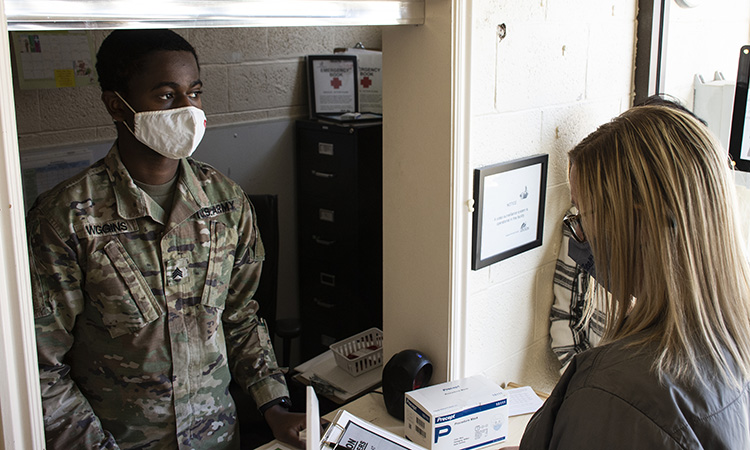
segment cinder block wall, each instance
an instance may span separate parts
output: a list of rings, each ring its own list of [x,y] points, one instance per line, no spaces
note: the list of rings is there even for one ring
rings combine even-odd
[[[307,115],[306,80],[303,61],[306,54],[331,53],[336,47],[350,47],[361,41],[367,48],[381,48],[381,27],[281,27],[277,28],[233,28],[176,30],[195,46],[200,60],[204,85],[203,105],[207,114],[209,127],[299,117]],[[17,84],[14,92],[18,127],[20,150],[109,141],[114,140],[115,132],[110,119],[100,100],[99,86],[53,89],[19,90]],[[97,49],[109,30],[92,31]]]
[[[561,236],[561,219],[570,202],[567,180],[567,151],[578,141],[598,126],[628,107],[631,100],[635,34],[636,2],[631,0],[598,0],[523,2],[498,2],[479,0],[474,2],[474,31],[472,37],[472,82],[471,167],[475,168],[538,154],[549,154],[543,246],[469,274],[469,296],[466,315],[467,331],[466,374],[483,373],[499,382],[519,381],[550,390],[558,376],[559,365],[549,349],[549,312],[552,301],[552,282]]]
[[[467,327],[466,374],[484,373],[499,382],[517,381],[550,388],[558,375],[559,364],[549,348],[549,312],[553,297],[552,286],[556,256],[560,250],[561,218],[570,203],[567,179],[567,151],[598,126],[628,108],[632,101],[632,82],[637,0],[597,0],[514,2],[474,0],[474,24],[472,38],[472,81],[471,164],[473,168],[541,153],[549,154],[549,165],[543,246],[470,274],[466,319]],[[697,8],[684,9],[671,0],[671,15],[667,53],[667,91],[692,105],[692,75],[702,73],[710,79],[714,70],[725,70],[735,77],[739,46],[750,41],[750,8],[746,0],[728,0],[701,3]],[[498,31],[502,23],[505,29],[504,38]]]

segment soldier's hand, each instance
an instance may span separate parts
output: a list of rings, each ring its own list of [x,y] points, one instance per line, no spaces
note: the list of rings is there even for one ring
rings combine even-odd
[[[274,405],[265,412],[264,416],[276,439],[297,448],[301,449],[305,448],[305,443],[300,438],[299,433],[306,427],[306,415],[301,413],[294,413],[290,412],[285,408],[279,405]]]

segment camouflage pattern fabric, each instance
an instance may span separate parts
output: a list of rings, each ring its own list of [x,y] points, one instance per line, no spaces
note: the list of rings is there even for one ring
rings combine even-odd
[[[253,210],[240,188],[213,168],[190,159],[181,160],[174,202],[168,218],[162,208],[134,184],[114,147],[104,159],[41,196],[27,216],[37,344],[47,449],[129,448],[148,449],[237,449],[239,444],[235,406],[227,388],[232,377],[253,396],[258,406],[288,394],[263,321],[257,317],[258,303],[252,298],[259,281],[264,253]]]

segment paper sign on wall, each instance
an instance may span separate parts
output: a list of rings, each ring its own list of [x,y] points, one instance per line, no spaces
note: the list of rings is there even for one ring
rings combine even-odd
[[[39,89],[83,86],[96,84],[97,79],[94,66],[95,60],[95,52],[90,34],[86,31],[20,31],[11,33],[11,37],[17,78],[21,89]]]

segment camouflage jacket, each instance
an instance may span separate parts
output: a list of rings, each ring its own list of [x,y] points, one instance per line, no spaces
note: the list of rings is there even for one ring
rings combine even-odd
[[[170,215],[135,185],[119,157],[116,144],[105,158],[38,198],[27,219],[40,376],[47,444],[49,449],[128,448],[151,449],[195,448],[208,449],[238,448],[239,440],[234,403],[227,389],[231,376],[253,396],[258,406],[288,393],[263,322],[257,317],[258,303],[252,299],[259,280],[264,252],[251,205],[236,184],[209,166],[190,159],[181,160],[173,206]]]

